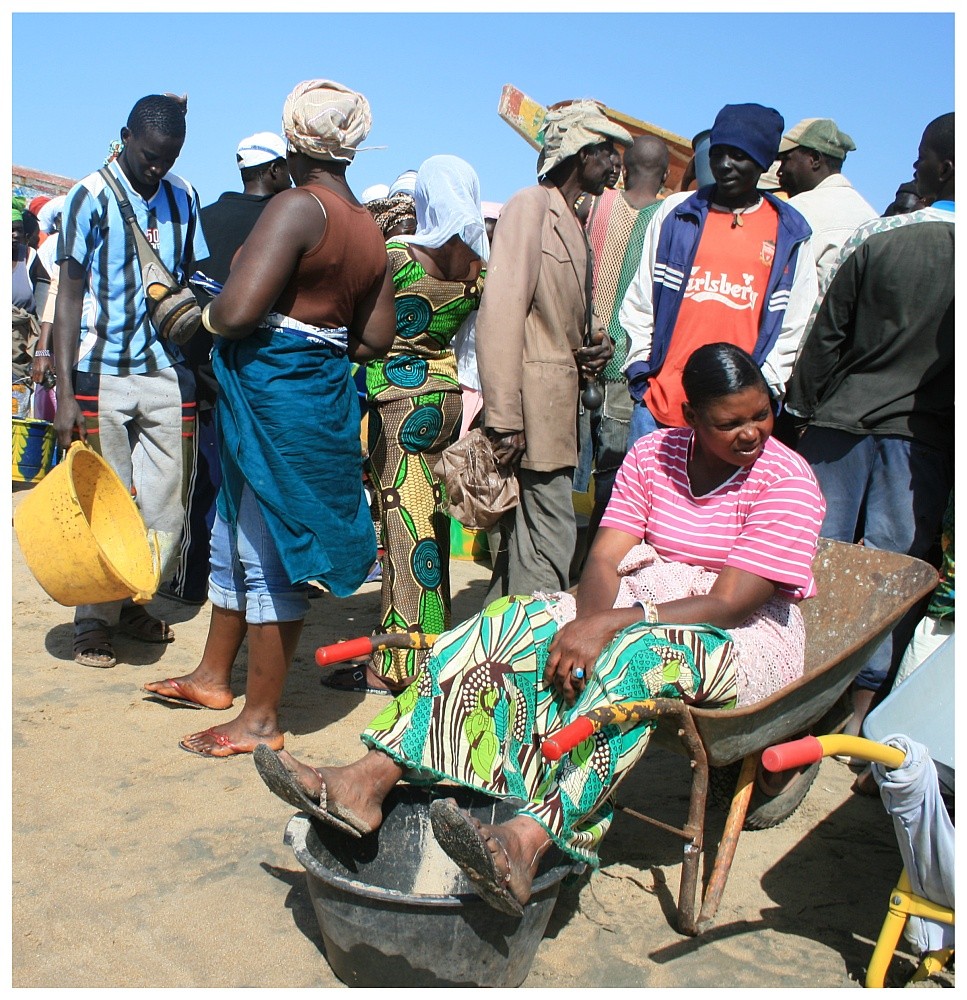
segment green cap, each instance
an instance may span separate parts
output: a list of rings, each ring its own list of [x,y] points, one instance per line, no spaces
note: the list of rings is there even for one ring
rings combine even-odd
[[[850,136],[839,130],[834,120],[825,118],[805,118],[783,135],[779,148],[779,154],[800,146],[819,152],[840,160],[844,160],[848,152],[857,149]]]

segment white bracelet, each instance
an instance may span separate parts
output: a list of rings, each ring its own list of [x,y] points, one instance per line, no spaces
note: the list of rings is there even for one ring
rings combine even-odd
[[[219,335],[219,331],[212,326],[209,315],[212,302],[208,302],[203,308],[201,317],[203,325],[208,332],[214,335]]]
[[[659,619],[658,613],[656,605],[652,602],[644,600],[639,600],[634,603],[641,608],[643,613],[644,621],[648,623],[657,623]]]

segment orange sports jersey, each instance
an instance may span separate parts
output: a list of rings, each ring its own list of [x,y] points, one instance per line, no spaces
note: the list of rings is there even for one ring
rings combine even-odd
[[[708,214],[664,362],[658,373],[650,380],[643,400],[657,421],[670,426],[683,426],[682,405],[685,397],[681,381],[683,368],[691,353],[700,346],[722,341],[734,344],[751,353],[757,340],[761,316],[774,256],[779,214],[764,198],[756,208],[736,216],[731,212],[713,209]]]

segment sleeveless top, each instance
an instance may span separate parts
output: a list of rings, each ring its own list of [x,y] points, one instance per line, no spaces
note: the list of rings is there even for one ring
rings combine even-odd
[[[476,278],[451,280],[431,276],[412,255],[408,243],[389,240],[386,249],[394,282],[396,315],[396,336],[388,354],[383,358],[368,362],[366,369],[367,392],[372,400],[382,402],[440,391],[460,392],[455,354],[449,344],[467,317],[478,308],[486,274],[483,263]]]
[[[301,257],[290,279],[272,309],[308,324],[326,328],[350,327],[358,300],[372,290],[375,283],[382,280],[386,267],[386,252],[383,237],[366,207],[353,205],[335,193],[318,185],[305,185],[303,189],[312,194],[324,207],[327,219],[326,231],[320,241]]]

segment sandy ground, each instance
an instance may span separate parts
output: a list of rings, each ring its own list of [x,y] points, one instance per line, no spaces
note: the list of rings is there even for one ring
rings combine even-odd
[[[70,650],[72,611],[50,601],[27,570],[14,537],[12,575],[12,867],[12,985],[21,987],[343,987],[327,963],[303,868],[281,838],[293,811],[266,790],[248,757],[209,761],[178,749],[179,738],[225,719],[225,713],[161,705],[144,699],[143,682],[188,671],[195,665],[207,634],[208,608],[188,608],[157,597],[148,609],[176,624],[176,641],[166,648],[117,639],[118,666],[100,671],[75,665]],[[612,986],[853,987],[860,985],[901,863],[891,826],[879,800],[851,795],[852,773],[843,765],[827,759],[801,810],[776,829],[743,833],[715,925],[699,939],[683,937],[674,928],[683,842],[622,813],[603,844],[601,870],[563,887],[524,987]],[[369,631],[377,616],[379,584],[369,584],[344,602],[326,596],[314,601],[281,706],[288,750],[316,762],[345,763],[359,754],[358,732],[386,703],[386,698],[338,693],[323,687],[313,657],[316,646]],[[689,782],[687,760],[656,746],[621,789],[620,802],[678,825],[684,822]],[[453,561],[454,614],[463,618],[478,607],[490,573],[485,565]],[[231,684],[238,700],[244,696],[246,651],[243,647]],[[711,806],[706,841],[715,845],[725,815]],[[910,954],[900,951],[890,976],[912,972]],[[14,510],[25,494],[14,491]]]

